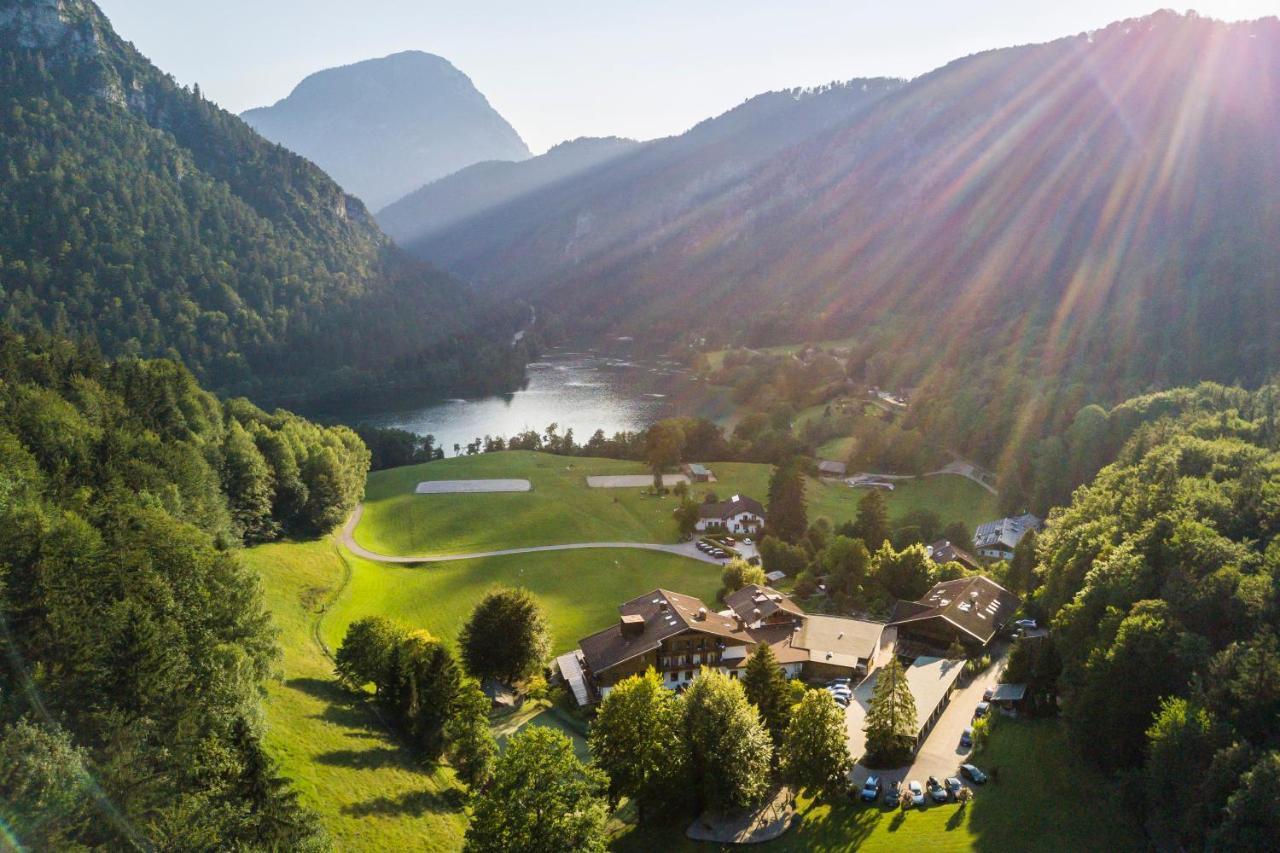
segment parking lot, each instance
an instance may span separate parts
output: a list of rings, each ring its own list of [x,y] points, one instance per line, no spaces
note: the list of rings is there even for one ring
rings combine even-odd
[[[931,774],[941,781],[958,774],[958,765],[967,762],[971,749],[959,746],[962,731],[972,724],[973,712],[986,689],[995,687],[1007,658],[1008,646],[1003,645],[991,648],[993,663],[964,687],[955,688],[948,704],[909,766],[890,770],[871,770],[858,763],[849,778],[859,789],[869,775],[879,775],[887,788],[891,781],[916,780],[923,784]],[[871,677],[858,686],[846,711],[846,722],[850,755],[861,756],[865,750],[865,736],[862,730],[877,676],[874,672]]]

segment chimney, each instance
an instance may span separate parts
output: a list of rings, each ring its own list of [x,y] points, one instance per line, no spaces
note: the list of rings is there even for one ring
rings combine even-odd
[[[659,608],[661,612],[667,612],[669,609],[669,603],[664,597],[659,603]]]
[[[745,623],[743,617],[740,615],[735,613],[734,616],[736,624],[737,630],[743,630],[745,627]]]
[[[701,606],[697,612],[697,619],[700,621],[704,621],[707,617],[707,609]]]
[[[620,617],[620,631],[623,637],[631,637],[640,635],[644,633],[644,618],[638,614],[625,614]]]

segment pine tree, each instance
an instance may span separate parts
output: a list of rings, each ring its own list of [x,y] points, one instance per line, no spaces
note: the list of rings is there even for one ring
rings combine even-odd
[[[891,531],[886,501],[879,489],[872,489],[859,500],[855,524],[856,537],[862,540],[870,552],[880,548],[883,543],[891,537]]]
[[[804,473],[798,461],[794,459],[776,466],[770,480],[768,496],[768,528],[770,532],[785,541],[793,544],[799,541],[808,528]]]
[[[873,765],[893,765],[906,756],[914,743],[918,727],[916,704],[908,686],[905,670],[895,654],[879,672],[864,727],[869,759]]]
[[[492,774],[493,764],[498,753],[497,743],[492,733],[488,717],[490,702],[477,681],[469,678],[462,682],[452,709],[452,715],[445,725],[444,732],[449,758],[459,778],[474,790],[483,787]]]
[[[748,700],[755,705],[775,745],[780,744],[790,708],[790,693],[786,678],[771,647],[765,643],[760,643],[747,662],[741,681]]]

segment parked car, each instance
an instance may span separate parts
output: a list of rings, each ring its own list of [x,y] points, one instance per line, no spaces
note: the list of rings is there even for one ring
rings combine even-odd
[[[972,727],[966,727],[962,732],[959,743],[961,747],[968,748],[973,746],[973,731]]]
[[[980,719],[986,716],[990,710],[990,703],[987,701],[981,701],[976,707],[973,715],[974,719]]]
[[[913,806],[920,807],[924,806],[925,802],[925,796],[923,788],[919,781],[911,780],[908,785],[908,794],[910,801]]]
[[[742,540],[742,544],[750,546],[754,544],[752,538],[747,537]]]
[[[1038,627],[1036,619],[1019,619],[1014,622],[1014,625],[1021,629],[1030,630],[1034,630]]]
[[[736,540],[732,537],[726,536],[721,539],[723,544],[731,547],[737,544]]]
[[[843,686],[847,687],[852,683],[849,677],[838,677],[832,679],[829,683],[829,687],[836,687]]]
[[[712,556],[716,558],[722,559],[728,557],[727,552],[721,549],[717,548],[712,551]]]
[[[869,776],[866,781],[861,791],[860,798],[865,802],[875,802],[880,796],[882,789],[882,785],[879,776]]]
[[[970,764],[964,764],[959,768],[963,777],[977,784],[984,784],[987,780],[986,774],[974,765]]]
[[[936,803],[945,803],[948,799],[948,795],[944,787],[934,776],[929,776],[927,782],[927,787],[932,800]]]
[[[890,808],[897,808],[901,802],[901,786],[899,782],[891,782],[884,798],[884,804]]]
[[[982,701],[989,702],[992,698],[994,694],[994,688],[986,688],[983,694]]]
[[[958,800],[960,792],[963,786],[959,778],[955,777],[950,777],[945,780],[945,786],[948,794],[952,800]]]

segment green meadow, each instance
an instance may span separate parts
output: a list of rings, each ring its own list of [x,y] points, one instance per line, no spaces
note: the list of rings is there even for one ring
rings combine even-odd
[[[369,478],[364,515],[355,532],[356,542],[372,551],[390,555],[446,555],[540,545],[606,541],[675,543],[678,531],[671,515],[677,498],[649,496],[641,488],[593,489],[586,486],[588,475],[646,474],[643,464],[616,460],[559,456],[522,450],[455,458],[373,473]],[[945,523],[960,519],[971,527],[997,517],[996,498],[977,485],[954,475],[899,482],[893,492],[886,494],[891,518],[919,508],[936,511]],[[765,464],[710,462],[719,482],[694,485],[693,491],[698,500],[711,490],[723,499],[738,492],[765,501],[771,468]],[[810,479],[807,490],[810,518],[825,516],[837,524],[852,519],[865,492],[839,483]],[[413,489],[423,480],[526,477],[533,484],[532,492],[495,494],[417,495]]]

